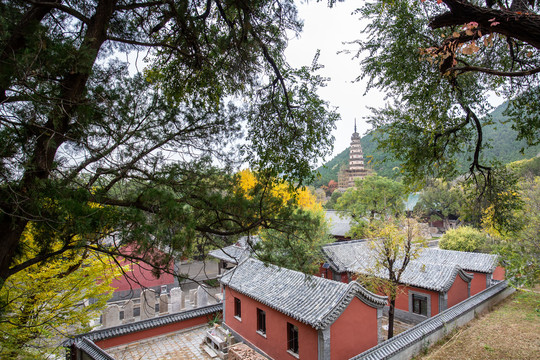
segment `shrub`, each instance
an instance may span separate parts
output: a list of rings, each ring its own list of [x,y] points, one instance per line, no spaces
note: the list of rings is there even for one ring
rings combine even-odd
[[[456,229],[452,229],[446,232],[442,237],[439,243],[439,247],[442,249],[470,252],[477,252],[486,248],[488,240],[488,238],[486,234],[472,227],[467,226],[463,226]]]

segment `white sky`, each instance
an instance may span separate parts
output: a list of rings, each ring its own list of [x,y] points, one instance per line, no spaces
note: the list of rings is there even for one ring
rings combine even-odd
[[[318,74],[331,79],[327,86],[319,91],[319,95],[333,106],[341,116],[341,120],[336,123],[337,128],[333,133],[335,139],[333,156],[324,160],[327,161],[348,147],[354,126],[354,119],[357,119],[357,130],[362,137],[370,127],[363,118],[369,114],[368,106],[383,107],[383,95],[373,90],[365,95],[366,82],[355,83],[351,82],[360,74],[359,59],[353,59],[354,51],[349,54],[336,54],[344,49],[355,50],[354,45],[347,45],[342,43],[359,39],[361,30],[365,27],[366,22],[361,22],[358,15],[351,14],[362,4],[357,1],[347,1],[343,3],[337,3],[333,8],[329,8],[326,1],[316,2],[312,0],[307,4],[297,4],[300,18],[304,20],[304,28],[299,37],[291,39],[285,53],[288,62],[294,67],[310,65],[317,50],[320,49],[319,63],[325,66]]]

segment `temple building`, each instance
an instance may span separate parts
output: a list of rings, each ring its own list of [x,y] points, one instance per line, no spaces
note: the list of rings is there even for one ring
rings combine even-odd
[[[341,169],[338,175],[338,189],[343,190],[355,186],[355,179],[362,179],[370,174],[370,170],[364,167],[364,159],[360,136],[357,132],[356,125],[356,118],[355,121],[354,132],[352,135],[351,140],[349,160],[349,166]]]
[[[377,345],[379,341],[383,309],[387,302],[387,298],[370,292],[356,282],[344,283],[318,277],[312,277],[300,272],[267,264],[253,258],[245,258],[234,268],[225,273],[220,280],[223,287],[223,326],[232,333],[236,340],[243,342],[271,359],[305,359],[346,360]]]

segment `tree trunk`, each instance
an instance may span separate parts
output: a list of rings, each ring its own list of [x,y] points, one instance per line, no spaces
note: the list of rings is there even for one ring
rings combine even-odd
[[[446,218],[446,216],[443,220],[443,225],[445,232],[449,230],[450,228],[449,218]]]
[[[389,312],[388,317],[388,339],[392,338],[393,337],[394,329],[394,321],[395,303],[395,299],[391,299],[390,302]]]
[[[56,107],[52,112],[34,146],[33,152],[20,182],[19,189],[15,188],[16,195],[20,195],[20,191],[32,193],[29,189],[34,189],[38,184],[40,180],[49,179],[57,150],[65,140],[65,136],[69,129],[69,122],[78,105],[83,98],[87,83],[101,47],[106,40],[107,31],[117,0],[100,0],[97,6],[95,13],[91,18],[86,31],[84,39],[79,49],[82,61],[74,67],[79,70],[65,75],[61,85],[62,92]],[[0,254],[0,288],[2,288],[5,280],[11,275],[10,268],[20,242],[21,235],[32,214],[20,208],[17,203],[14,209],[0,216],[0,246],[3,250]]]
[[[513,37],[526,43],[540,50],[540,20],[538,15],[520,11],[492,9],[476,5],[467,1],[459,0],[443,0],[450,10],[431,19],[429,26],[433,29],[438,29],[444,27],[462,25],[473,21],[479,24],[479,28],[486,29],[506,36]],[[522,1],[518,0],[515,6],[521,6]],[[495,26],[491,25],[494,21],[498,24]]]
[[[23,218],[13,217],[3,213],[0,217],[0,231],[2,234],[0,243],[2,248],[0,252],[0,289],[2,288],[6,279],[11,275],[9,270],[18,247],[19,246],[20,238],[28,221]]]

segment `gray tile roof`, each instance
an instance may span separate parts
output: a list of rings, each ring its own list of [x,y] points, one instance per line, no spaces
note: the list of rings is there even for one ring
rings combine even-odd
[[[223,308],[223,304],[219,304],[211,305],[186,311],[153,318],[126,324],[108,328],[92,331],[67,340],[64,344],[65,347],[79,341],[84,338],[93,341],[98,341],[135,332],[158,327],[182,321],[201,316],[212,314],[216,312],[221,312]]]
[[[351,219],[348,215],[344,215],[343,218],[339,215],[343,213],[333,210],[327,210],[325,213],[325,217],[329,223],[329,230],[331,235],[338,236],[345,236],[349,231],[351,227],[350,225]]]
[[[420,252],[420,256],[415,261],[425,264],[440,264],[453,266],[457,265],[466,271],[489,273],[493,272],[497,264],[497,256],[492,254],[474,253],[445,250],[434,248],[425,248]],[[361,264],[367,265],[372,263],[368,241],[356,241],[340,242],[323,246],[323,252],[327,258],[333,270],[340,272],[355,272]]]
[[[440,264],[423,264],[417,261],[411,261],[407,266],[401,277],[400,282],[403,284],[441,292],[447,292],[453,284],[458,274],[464,281],[469,282],[472,280],[472,275],[465,272],[457,265],[452,266]],[[385,270],[373,275],[386,278],[388,277],[388,272]],[[373,274],[370,272],[359,268],[358,272],[366,274]]]
[[[91,359],[96,360],[116,360],[105,351],[100,348],[92,341],[86,338],[82,338],[73,342],[74,347],[83,351],[90,356]]]
[[[369,255],[370,250],[365,240],[354,240],[352,241],[337,242],[323,246],[322,251],[331,266],[332,270],[339,272],[354,272],[358,268],[358,264],[371,264],[372,259]]]
[[[401,277],[401,283],[412,286],[419,287],[440,292],[445,292],[449,290],[458,274],[466,283],[472,281],[472,274],[468,274],[463,270],[478,271],[479,266],[471,266],[471,260],[476,258],[475,264],[482,264],[488,266],[495,256],[486,254],[470,253],[464,253],[437,249],[425,248],[420,252],[420,256],[409,263]],[[333,270],[340,272],[347,272],[373,275],[386,278],[389,274],[384,268],[374,274],[375,263],[373,253],[367,241],[360,240],[330,244],[323,247],[323,252]],[[463,268],[465,264],[470,268]]]
[[[471,297],[448,309],[393,337],[362,353],[351,358],[350,360],[379,360],[392,358],[404,349],[413,345],[421,341],[425,338],[439,329],[447,327],[449,323],[453,321],[472,309],[496,296],[505,290],[508,286],[505,280]]]
[[[497,255],[480,253],[462,252],[460,251],[446,250],[434,248],[428,248],[421,252],[419,258],[415,260],[424,262],[446,264],[451,265],[456,264],[466,271],[472,271],[486,273],[490,273],[494,271],[497,266],[498,260]]]
[[[250,236],[252,237],[242,236],[235,244],[219,249],[210,251],[209,255],[215,258],[234,264],[238,264],[242,260],[247,257],[251,256],[252,252],[252,246],[261,240],[258,236]]]
[[[309,325],[318,330],[325,328],[336,320],[349,304],[355,296],[365,303],[372,307],[381,308],[386,304],[386,298],[369,292],[357,283],[346,284],[322,278],[306,275],[300,272],[278,267],[273,265],[266,265],[262,262],[253,258],[246,258],[235,268],[230,270],[223,275],[220,280],[226,286],[301,322]]]
[[[231,245],[221,249],[213,250],[208,253],[209,255],[213,257],[233,264],[237,264],[246,257],[251,256],[251,249],[247,249],[236,245]]]

